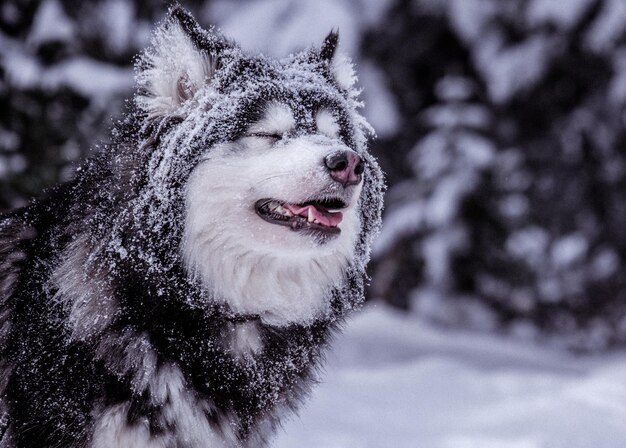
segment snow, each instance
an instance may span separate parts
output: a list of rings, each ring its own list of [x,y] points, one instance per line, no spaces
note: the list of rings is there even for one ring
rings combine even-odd
[[[436,83],[435,88],[437,96],[443,100],[452,101],[461,101],[468,100],[474,92],[474,86],[471,80],[463,77],[450,75],[446,75]]]
[[[477,334],[433,327],[411,315],[405,316],[380,305],[367,308],[350,322],[344,335],[340,336],[330,356],[326,376],[298,417],[288,422],[274,444],[275,448],[410,448],[613,448],[626,445],[626,426],[622,425],[626,414],[626,353],[589,357],[577,357],[549,346],[539,346],[497,335]]]
[[[118,54],[123,52],[128,45],[134,38],[137,31],[134,27],[134,17],[136,13],[133,3],[122,0],[108,0],[98,6],[100,10],[98,16],[100,21],[99,25],[103,28],[101,33],[105,36],[110,51]]]
[[[4,58],[5,64],[4,68],[6,80],[16,88],[28,88],[36,85],[39,81],[41,69],[36,59],[30,54],[23,52],[21,48],[17,46],[9,39],[0,34],[0,56]]]
[[[622,0],[607,0],[602,8],[599,18],[593,24],[588,34],[588,40],[591,47],[597,51],[608,50],[612,50],[614,46],[618,43],[620,37],[626,28],[626,3]]]
[[[497,103],[505,102],[525,88],[531,87],[545,72],[550,54],[553,50],[554,44],[549,38],[541,35],[531,37],[516,45],[504,47],[499,36],[492,34],[484,37],[484,43],[477,48],[474,56],[476,60],[477,66],[487,81],[488,92],[492,100]]]
[[[514,256],[526,260],[530,265],[534,265],[538,263],[543,259],[549,240],[549,235],[542,228],[535,226],[530,226],[512,233],[507,239],[505,245],[508,252]]]
[[[470,41],[480,40],[483,37],[485,24],[492,18],[495,13],[494,3],[487,0],[451,0],[448,10],[453,27],[460,36]]]
[[[527,11],[527,18],[529,25],[536,26],[547,24],[554,24],[564,30],[569,29],[577,24],[581,17],[591,5],[591,0],[569,0],[566,2],[562,2],[551,0],[534,0],[529,5]]]
[[[591,267],[593,278],[600,279],[608,277],[616,272],[619,268],[619,256],[613,249],[605,248],[600,251],[593,259]]]
[[[422,227],[425,219],[425,207],[422,201],[417,201],[399,205],[387,212],[380,235],[375,239],[372,251],[374,257],[378,257],[391,249],[398,239],[413,233]]]
[[[61,4],[56,0],[47,0],[42,2],[38,9],[33,20],[33,25],[27,40],[35,44],[56,41],[67,42],[73,38],[75,31],[73,23],[66,15]]]
[[[499,210],[502,215],[511,219],[520,218],[524,216],[529,211],[530,207],[529,201],[527,197],[521,194],[509,194],[511,195],[504,196],[497,206],[499,206]]]
[[[89,58],[80,56],[66,59],[59,63],[51,66],[43,66],[32,52],[26,51],[18,42],[0,34],[0,57],[4,57],[6,77],[14,87],[23,89],[34,88],[42,88],[49,91],[54,91],[63,87],[67,87],[79,93],[87,98],[108,102],[116,94],[130,92],[133,86],[133,73],[131,69],[119,67]]]
[[[331,29],[339,29],[343,51],[353,56],[358,53],[360,35],[364,26],[379,21],[389,5],[390,1],[360,0],[356,1],[344,0],[304,0],[296,2],[289,0],[261,0],[249,3],[245,9],[232,2],[221,0],[207,4],[207,22],[217,21],[225,35],[232,37],[244,48],[254,51],[266,52],[273,56],[282,56],[309,46],[315,42],[321,42]]]
[[[609,90],[608,99],[614,104],[623,104],[626,100],[626,51],[622,50],[616,50],[613,55],[614,75],[609,86]],[[620,178],[623,174],[623,166],[618,170]],[[624,15],[626,15],[626,6],[625,4]]]
[[[132,70],[125,68],[120,68],[88,58],[76,57],[63,62],[43,72],[41,76],[41,81],[44,88],[55,90],[63,86],[71,87],[75,91],[88,98],[108,100],[113,93],[129,91],[133,85]]]
[[[20,136],[16,133],[5,129],[0,126],[0,149],[6,152],[10,152],[15,151],[20,141]]]
[[[586,254],[588,249],[588,241],[582,234],[571,234],[562,237],[555,241],[551,250],[551,254],[552,260],[555,265],[565,267],[577,261],[581,261]]]

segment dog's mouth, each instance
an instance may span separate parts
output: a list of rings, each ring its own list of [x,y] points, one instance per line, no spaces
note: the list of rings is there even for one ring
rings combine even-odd
[[[322,232],[329,235],[334,234],[339,234],[342,230],[337,226],[341,223],[343,216],[340,210],[346,208],[347,204],[342,200],[338,198],[334,199],[328,199],[312,200],[299,204],[291,203],[274,199],[264,199],[258,200],[255,204],[255,211],[261,218],[270,223],[285,226],[295,231],[306,230],[310,230]]]

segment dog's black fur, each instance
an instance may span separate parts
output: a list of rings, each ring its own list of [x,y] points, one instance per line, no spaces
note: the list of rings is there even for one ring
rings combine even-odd
[[[321,92],[301,92],[297,98],[280,89],[280,73],[274,74],[260,59],[225,57],[221,64],[230,66],[221,79],[220,92],[227,95],[243,74],[270,73],[276,81],[244,99],[232,113],[247,119],[234,120],[226,116],[216,131],[192,143],[196,146],[180,156],[166,181],[170,200],[154,197],[150,207],[138,207],[136,199],[151,189],[151,164],[162,146],[162,139],[182,121],[176,116],[151,121],[141,110],[131,110],[115,132],[113,144],[84,165],[74,180],[50,191],[45,197],[0,219],[0,447],[90,447],[97,412],[117,404],[128,404],[127,425],[148,421],[151,436],[170,435],[170,446],[185,446],[183,433],[176,439],[177,425],[162,416],[166,401],[155,399],[150,386],[137,379],[145,365],[142,358],[148,350],[156,353],[155,370],[167,364],[178,366],[192,395],[209,399],[214,405],[204,413],[216,432],[223,431],[225,419],[236,434],[236,445],[260,447],[277,424],[284,409],[295,409],[311,387],[325,347],[347,312],[362,300],[364,272],[371,237],[380,224],[382,180],[376,164],[365,152],[361,132],[350,118],[346,92],[334,85],[325,63],[333,57],[337,39],[332,33],[321,50],[305,52],[301,58],[328,81]],[[236,139],[243,130],[242,124],[253,120],[263,97],[269,95],[285,101],[332,103],[342,114],[343,139],[368,162],[362,199],[362,229],[355,254],[361,259],[349,267],[343,287],[331,293],[333,313],[310,324],[279,327],[259,324],[264,351],[251,362],[242,362],[219,343],[233,326],[257,317],[234,314],[227,306],[208,301],[202,289],[188,278],[178,254],[181,242],[184,184],[201,150],[219,142]],[[69,287],[86,289],[93,301],[95,326],[81,333],[70,325],[68,305],[58,299],[59,287],[53,276],[64,262],[79,279]],[[199,27],[183,9],[174,7],[168,20],[177,20],[199,47],[217,55],[232,45]],[[153,223],[154,208],[165,217],[158,226]],[[100,306],[112,313],[98,323]],[[334,88],[335,96],[326,93]]]

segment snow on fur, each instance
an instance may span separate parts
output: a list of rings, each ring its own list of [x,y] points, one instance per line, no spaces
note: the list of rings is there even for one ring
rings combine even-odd
[[[138,72],[136,79],[140,92],[135,98],[138,105],[145,110],[149,117],[163,116],[172,113],[180,107],[183,102],[192,98],[199,89],[209,81],[216,69],[216,60],[214,56],[198,49],[178,23],[170,20],[157,30],[154,36],[151,50],[146,51],[137,64]]]

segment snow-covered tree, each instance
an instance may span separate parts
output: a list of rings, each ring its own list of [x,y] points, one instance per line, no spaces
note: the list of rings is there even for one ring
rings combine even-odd
[[[168,4],[157,0],[98,0],[79,2],[64,0],[47,0],[35,1],[7,0],[0,5],[0,211],[19,205],[42,190],[70,177],[73,171],[70,164],[87,156],[96,143],[105,143],[114,120],[120,116],[124,99],[129,96],[133,85],[132,59],[147,43],[155,22],[163,17]],[[202,2],[190,1],[190,7],[198,8]]]
[[[493,325],[494,321],[524,334],[541,329],[567,336],[568,341],[579,348],[592,349],[626,341],[626,307],[623,303],[625,250],[623,229],[626,224],[624,174],[626,150],[624,146],[624,115],[626,76],[624,2],[578,0],[574,2],[462,0],[446,2],[398,2],[389,15],[399,26],[383,29],[383,50],[373,51],[370,56],[399,62],[381,64],[394,84],[399,104],[408,104],[394,151],[412,171],[408,180],[394,182],[389,195],[386,225],[379,247],[379,262],[374,273],[374,290],[385,297],[445,321]],[[479,106],[472,114],[464,113],[445,96],[438,95],[453,78],[457,84],[474,86]],[[449,195],[435,209],[434,205],[439,190]],[[477,150],[477,163],[463,159]],[[452,120],[451,105],[459,114]],[[433,120],[440,113],[448,120]],[[476,131],[468,134],[468,121]],[[414,293],[405,294],[408,285]],[[455,76],[462,73],[462,84]]]

